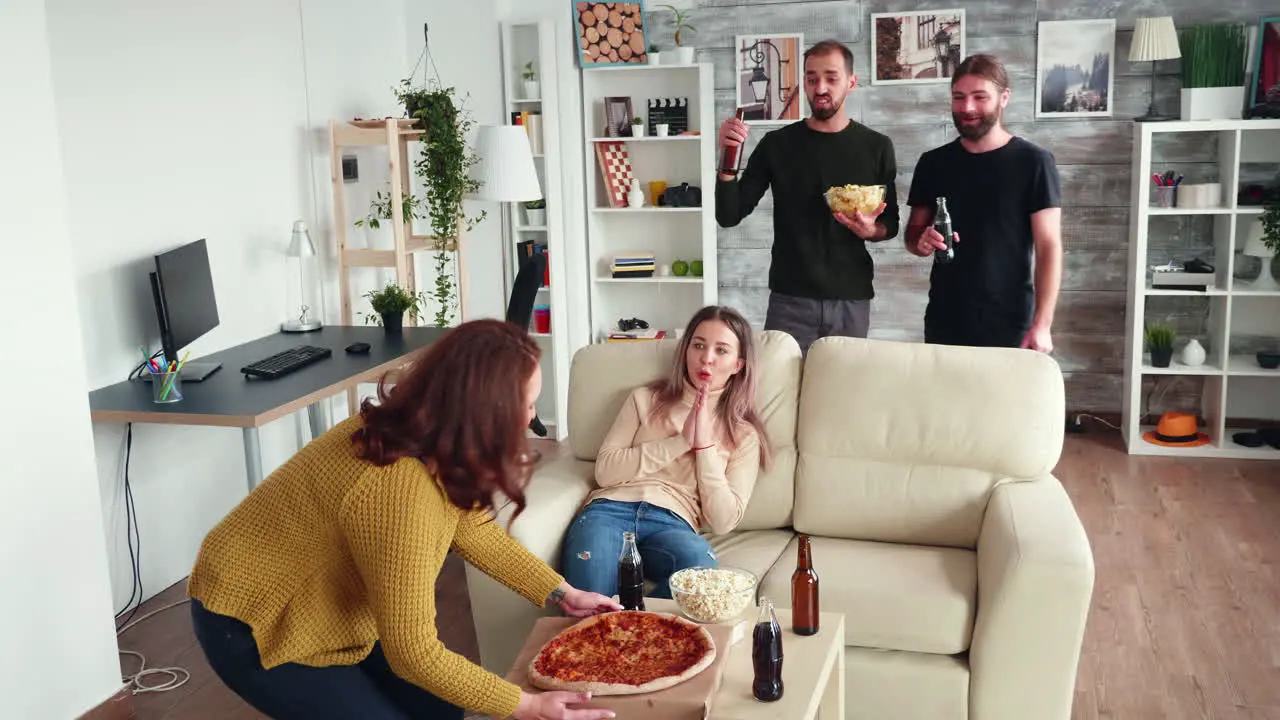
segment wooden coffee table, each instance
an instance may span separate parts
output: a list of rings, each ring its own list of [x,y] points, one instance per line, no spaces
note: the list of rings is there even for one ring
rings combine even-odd
[[[771,718],[782,720],[844,720],[844,613],[821,613],[820,632],[812,636],[798,636],[791,629],[791,611],[774,607],[783,632],[783,697],[774,703],[755,700],[751,689],[754,673],[752,662],[752,631],[760,609],[752,605],[736,622],[747,623],[742,637],[730,650],[721,685],[713,700],[708,720],[760,720]],[[680,614],[675,601],[646,598],[646,609]]]

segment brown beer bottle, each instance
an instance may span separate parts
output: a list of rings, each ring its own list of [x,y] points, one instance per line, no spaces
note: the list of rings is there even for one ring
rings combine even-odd
[[[811,548],[809,536],[801,534],[799,538],[798,559],[797,566],[792,577],[792,613],[793,631],[798,635],[815,635],[819,630],[819,579],[813,567]]]

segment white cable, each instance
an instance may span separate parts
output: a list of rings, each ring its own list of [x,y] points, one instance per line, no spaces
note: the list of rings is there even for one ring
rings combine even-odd
[[[122,681],[133,688],[132,695],[147,692],[164,692],[183,686],[190,678],[190,672],[181,667],[155,668],[147,668],[145,656],[139,652],[119,648],[119,654],[138,657],[139,667],[135,674],[122,676]],[[138,624],[164,611],[186,604],[189,600],[183,599],[147,613],[132,621],[117,631],[117,637]],[[151,675],[166,675],[170,679],[154,685],[144,685],[141,679]]]
[[[1098,416],[1086,413],[1081,413],[1076,415],[1077,422],[1082,418],[1089,418],[1102,424],[1114,430],[1121,430],[1118,426]]]

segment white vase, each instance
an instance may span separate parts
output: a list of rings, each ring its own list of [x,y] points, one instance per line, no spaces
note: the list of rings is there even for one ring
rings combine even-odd
[[[694,63],[694,48],[686,46],[678,46],[676,49],[676,62],[673,64],[680,65],[689,65]]]
[[[1241,119],[1245,97],[1245,88],[1241,86],[1232,87],[1185,88],[1181,90],[1181,110],[1180,115],[1182,120],[1202,120]]]
[[[644,194],[639,179],[633,179],[631,188],[628,197],[628,206],[634,208],[638,208],[643,206],[645,201]]]
[[[632,132],[632,136],[638,138],[645,137],[646,133],[646,126],[643,123],[639,124],[631,124]]]
[[[524,85],[525,99],[540,99],[540,82],[536,80],[524,80]]]
[[[662,56],[660,52],[649,52],[648,55],[648,64],[653,65],[660,65]]]
[[[1183,348],[1180,357],[1182,364],[1192,367],[1197,367],[1203,365],[1206,359],[1206,351],[1197,339],[1192,338]]]
[[[544,226],[546,223],[545,208],[541,208],[535,209],[525,208],[526,219],[528,226]]]

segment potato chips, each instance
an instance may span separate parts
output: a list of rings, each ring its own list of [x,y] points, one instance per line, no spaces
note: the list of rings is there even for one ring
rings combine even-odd
[[[870,213],[874,212],[883,201],[885,194],[885,185],[846,185],[830,187],[823,195],[830,209],[835,212],[841,212],[851,215],[857,212]]]

